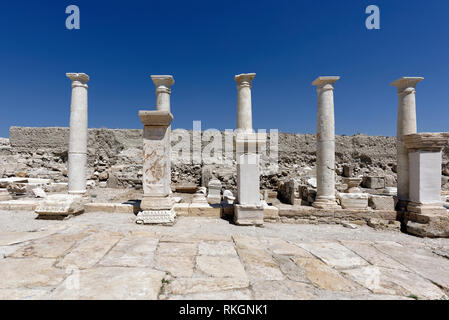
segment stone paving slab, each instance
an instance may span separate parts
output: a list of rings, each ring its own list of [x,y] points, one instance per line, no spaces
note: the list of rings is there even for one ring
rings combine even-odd
[[[398,300],[403,299],[448,299],[449,261],[444,254],[449,246],[447,239],[419,239],[387,230],[379,231],[363,226],[354,230],[335,225],[304,226],[296,225],[265,224],[264,228],[237,227],[221,219],[181,217],[173,227],[151,226],[138,226],[131,221],[128,214],[90,213],[59,222],[47,221],[35,230],[34,215],[22,212],[6,218],[0,213],[0,299],[201,299],[222,300],[243,299],[291,299],[295,300],[326,299]],[[20,224],[19,232],[11,232],[15,222]],[[7,232],[1,232],[1,223],[8,223]]]

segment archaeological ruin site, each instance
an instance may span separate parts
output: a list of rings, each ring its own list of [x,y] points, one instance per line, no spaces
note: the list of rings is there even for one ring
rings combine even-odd
[[[353,136],[335,136],[334,97],[340,76],[321,76],[312,82],[311,95],[316,88],[317,106],[316,134],[297,134],[253,129],[251,89],[258,84],[255,72],[236,75],[237,119],[226,131],[203,130],[194,123],[193,128],[171,128],[178,108],[169,101],[176,88],[174,76],[151,75],[155,90],[155,108],[137,113],[143,129],[88,129],[88,74],[68,73],[67,87],[71,86],[71,104],[66,106],[71,127],[22,127],[12,122],[9,138],[0,138],[0,271],[11,275],[0,282],[1,299],[371,299],[448,299],[449,293],[449,206],[449,132],[417,132],[416,99],[421,77],[402,77],[392,83],[392,98],[398,98],[397,137],[357,135]]]

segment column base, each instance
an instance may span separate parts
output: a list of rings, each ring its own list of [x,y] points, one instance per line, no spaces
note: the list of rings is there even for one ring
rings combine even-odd
[[[144,196],[141,203],[141,207],[140,205],[142,211],[166,210],[170,210],[173,208],[174,202],[173,198],[171,196],[159,197]]]
[[[249,226],[255,225],[256,226],[262,226],[264,223],[264,212],[263,205],[245,205],[235,204],[234,207],[234,222],[236,225]]]
[[[139,224],[158,224],[171,226],[174,225],[175,221],[176,214],[174,210],[170,209],[171,210],[148,210],[139,212],[136,219],[136,223]]]
[[[47,197],[39,203],[35,211],[38,215],[38,218],[47,218],[58,219],[64,217],[80,214],[84,212],[84,202],[82,197],[77,195],[57,194],[47,196]]]
[[[336,200],[324,199],[318,199],[311,205],[315,208],[320,209],[331,209],[329,210],[341,209],[341,206],[337,204]]]

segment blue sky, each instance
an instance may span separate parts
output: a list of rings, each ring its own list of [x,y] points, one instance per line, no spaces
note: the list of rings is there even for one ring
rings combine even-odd
[[[7,137],[10,126],[68,126],[71,87],[65,72],[84,72],[90,74],[89,93],[89,127],[126,128],[142,128],[137,113],[139,109],[153,109],[155,105],[154,87],[149,74],[173,74],[176,82],[172,89],[172,110],[175,128],[192,129],[192,120],[201,120],[203,128],[231,129],[236,125],[236,96],[235,73],[257,72],[253,85],[253,127],[300,133],[316,133],[316,92],[310,83],[319,75],[338,75],[342,77],[335,87],[336,134],[396,135],[397,96],[395,88],[388,85],[400,76],[422,76],[426,79],[417,86],[418,131],[449,131],[449,0],[360,0],[268,1],[264,0],[188,1],[126,1],[42,0],[38,1],[3,2],[0,6],[0,69],[3,75],[0,79],[0,136]],[[365,8],[371,4],[379,5],[381,12],[381,30],[367,30],[365,26]],[[67,30],[65,7],[71,4],[79,5],[81,15],[81,30]]]

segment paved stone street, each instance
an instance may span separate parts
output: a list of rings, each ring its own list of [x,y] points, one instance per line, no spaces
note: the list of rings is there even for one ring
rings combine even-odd
[[[264,228],[238,227],[224,220],[209,218],[179,218],[174,227],[135,225],[134,216],[129,214],[89,213],[64,221],[35,220],[35,213],[0,211],[0,299],[238,299],[449,299],[449,239],[420,239],[395,231],[377,231],[365,226],[352,230],[339,225],[314,225],[266,224]]]

